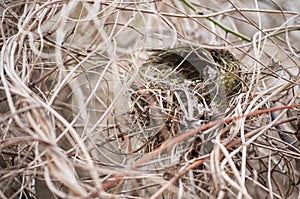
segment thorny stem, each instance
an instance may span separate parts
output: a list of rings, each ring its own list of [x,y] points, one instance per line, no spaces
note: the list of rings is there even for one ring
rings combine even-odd
[[[208,17],[207,19],[222,29],[226,32],[230,33],[248,42],[251,42],[252,40],[252,39],[246,36],[231,29],[221,23],[220,23],[212,18]],[[204,13],[198,10],[187,0],[181,0],[185,5],[197,13],[197,14],[201,15],[205,14]]]
[[[208,129],[218,124],[231,122],[232,121],[244,118],[262,114],[267,113],[273,113],[271,112],[287,109],[291,109],[296,107],[300,107],[300,102],[299,104],[295,104],[277,107],[270,108],[256,111],[245,114],[230,117],[223,119],[216,120],[202,125],[197,128],[196,128],[189,130],[182,134],[164,142],[164,143],[154,150],[153,151],[146,154],[134,163],[131,165],[130,169],[135,169],[145,162],[149,160],[155,156],[160,152],[167,149],[168,147],[173,145],[188,138],[193,135],[194,135],[200,131],[203,131]],[[114,177],[114,179],[103,184],[103,188],[104,190],[108,189],[113,185],[123,178],[123,176],[122,175],[118,175]],[[206,154],[202,156],[201,156],[198,161],[197,161],[188,167],[190,169],[200,165],[206,160],[210,157],[210,154]],[[226,147],[227,148],[231,148],[237,144],[241,142],[241,139],[236,139],[233,143],[229,143]],[[245,137],[250,137],[258,131],[261,129],[257,129],[256,131],[250,133]],[[177,176],[177,178],[187,171],[188,170],[185,170]]]
[[[175,182],[186,173],[191,170],[201,165],[207,160],[210,158],[211,154],[206,154],[200,157],[199,157],[192,162],[191,163],[187,168],[180,172],[175,176],[171,179],[154,194],[151,198],[151,199],[156,198],[160,195],[171,185]],[[235,140],[226,145],[226,149],[230,149],[238,144],[242,142],[242,138],[239,138]],[[249,138],[256,134],[264,128],[265,127],[261,127],[259,128],[246,134],[245,133],[245,138]],[[275,127],[281,124],[280,122],[274,124]],[[298,159],[297,161],[298,165],[300,161]],[[283,121],[284,124],[287,121]],[[297,119],[295,118],[290,118],[293,119]],[[273,113],[272,111],[271,114]]]
[[[265,109],[252,112],[245,114],[234,116],[223,119],[216,120],[202,125],[200,127],[192,129],[178,136],[173,138],[173,139],[165,141],[162,145],[153,151],[145,155],[140,159],[133,164],[131,168],[133,169],[138,167],[139,166],[144,162],[148,160],[159,153],[159,152],[164,150],[168,148],[168,147],[193,135],[201,131],[207,130],[208,129],[214,126],[222,123],[226,123],[243,118],[262,114],[285,109],[289,109],[293,108],[298,107],[300,106],[300,102],[299,104],[290,105]]]

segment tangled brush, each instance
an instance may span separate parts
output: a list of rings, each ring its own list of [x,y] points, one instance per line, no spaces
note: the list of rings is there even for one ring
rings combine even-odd
[[[1,49],[0,68],[0,198],[230,198],[297,198],[299,191],[299,92],[299,14],[297,10],[297,1],[239,1],[170,1],[75,1],[71,0],[41,1],[0,1],[0,45]]]

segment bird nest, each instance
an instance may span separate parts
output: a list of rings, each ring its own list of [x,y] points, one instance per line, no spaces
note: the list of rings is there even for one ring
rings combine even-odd
[[[297,0],[283,1],[208,1],[105,1],[43,1],[21,0],[17,1],[0,1],[0,44],[1,48],[0,71],[0,198],[27,198],[31,199],[50,198],[126,198],[130,199],[159,198],[299,198],[299,167],[300,163],[299,138],[300,75],[299,44],[299,11],[296,6]]]
[[[240,73],[239,63],[228,50],[218,49],[206,49],[188,46],[176,47],[178,48],[159,50],[155,51],[150,57],[142,66],[137,77],[139,83],[133,85],[130,91],[132,109],[130,115],[132,119],[130,128],[132,133],[140,132],[139,134],[142,140],[141,147],[146,152],[152,151],[159,146],[165,141],[177,135],[216,119],[224,117],[225,113],[228,108],[228,101],[240,92],[242,88],[242,81]],[[211,140],[215,137],[216,129],[212,132],[206,133],[200,132],[190,141],[189,145],[193,148],[192,153],[203,154],[209,153],[212,148]],[[186,150],[190,151],[190,147],[185,146]]]

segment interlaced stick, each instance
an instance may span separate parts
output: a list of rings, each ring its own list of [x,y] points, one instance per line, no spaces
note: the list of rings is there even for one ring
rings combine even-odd
[[[287,109],[291,109],[300,106],[300,103],[297,104],[289,105],[278,107],[274,107],[266,109],[256,111],[241,115],[229,117],[228,118],[216,120],[202,125],[200,127],[189,130],[184,133],[164,142],[157,148],[151,152],[150,152],[146,154],[138,160],[132,165],[131,164],[130,169],[135,169],[158,154],[160,152],[167,149],[168,147],[173,145],[188,138],[193,135],[197,134],[198,132],[206,130],[214,126],[222,123],[226,123],[243,118],[262,114]],[[192,164],[185,170],[178,175],[171,179],[169,183],[168,184],[172,183],[175,180],[184,173],[192,168],[194,168],[202,164],[203,164],[204,161],[210,157],[210,153],[200,157],[197,161]],[[102,185],[104,190],[108,189],[117,182],[123,178],[122,174],[114,177],[116,178]],[[232,143],[226,146],[230,148],[237,144],[241,142],[240,138],[234,142],[233,141],[234,145]],[[253,133],[249,134],[247,134],[247,138],[253,135]],[[167,185],[163,186],[167,188]],[[258,128],[255,132],[257,132]]]

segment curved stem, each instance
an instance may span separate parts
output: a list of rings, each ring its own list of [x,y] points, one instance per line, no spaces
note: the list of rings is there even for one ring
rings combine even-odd
[[[215,24],[217,26],[224,30],[225,32],[230,33],[248,42],[251,42],[252,40],[252,39],[240,33],[233,30],[228,27],[217,21],[212,18],[208,17],[207,19],[211,22]],[[181,0],[185,5],[194,11],[198,14],[200,15],[204,15],[204,13],[198,10],[187,0]]]

